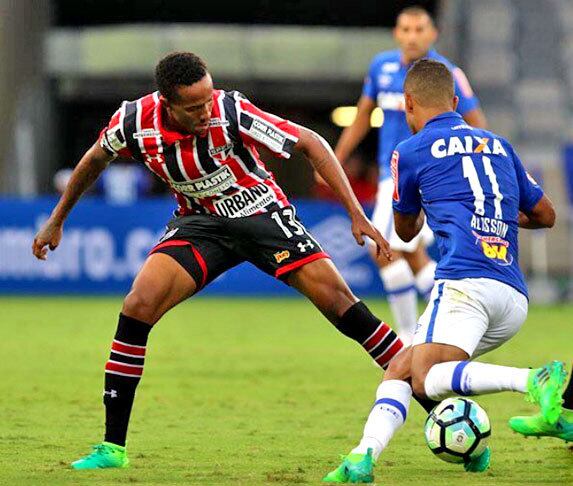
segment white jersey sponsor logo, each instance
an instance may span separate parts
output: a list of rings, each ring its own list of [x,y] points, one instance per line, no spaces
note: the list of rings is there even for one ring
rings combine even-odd
[[[209,124],[210,127],[226,127],[230,125],[230,122],[226,120],[221,120],[223,119],[215,117],[210,119]]]
[[[286,139],[286,137],[280,133],[276,128],[269,124],[259,120],[253,119],[252,125],[247,131],[251,137],[266,145],[271,149],[277,152],[282,152]]]
[[[306,253],[307,249],[313,249],[315,245],[312,243],[310,239],[306,239],[304,243],[302,242],[298,242],[297,246],[298,246],[300,252],[302,253]]]
[[[222,198],[214,202],[214,205],[218,215],[225,217],[232,218],[251,216],[275,201],[275,195],[269,186],[262,183],[252,187],[244,189],[234,194]]]
[[[222,153],[224,154],[229,151],[233,149],[234,145],[232,143],[228,143],[228,144],[221,146],[213,147],[208,150],[210,156],[214,156]]]
[[[171,182],[174,189],[189,197],[198,198],[202,198],[211,197],[219,195],[231,187],[237,180],[229,167],[225,165],[214,172],[200,178],[189,181],[181,182]]]
[[[388,87],[391,83],[393,78],[392,77],[392,76],[386,74],[382,74],[378,76],[378,84],[382,87]]]
[[[123,149],[128,147],[119,127],[115,127],[117,128],[108,129],[105,133],[101,140],[101,145],[109,151],[116,153]]]
[[[399,71],[400,67],[400,63],[398,62],[387,62],[382,65],[382,72],[387,73],[395,73]]]
[[[378,94],[377,101],[378,105],[382,110],[386,110],[405,111],[405,104],[404,97],[403,93],[399,92],[381,92]]]
[[[462,138],[458,137],[451,137],[447,139],[442,138],[435,141],[431,147],[431,153],[434,158],[442,158],[453,155],[462,154],[471,154],[478,153],[508,156],[500,140],[495,138],[472,136],[467,135]]]
[[[155,129],[144,129],[140,131],[133,133],[133,139],[154,138],[161,137],[161,133],[159,130]]]

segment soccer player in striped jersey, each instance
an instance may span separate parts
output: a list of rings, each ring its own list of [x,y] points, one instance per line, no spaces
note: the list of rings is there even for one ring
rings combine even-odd
[[[392,211],[392,195],[393,189],[390,166],[393,151],[396,145],[410,136],[405,114],[403,88],[405,76],[412,63],[421,58],[435,59],[445,63],[453,73],[456,93],[460,100],[457,109],[467,123],[483,129],[487,123],[478,101],[463,71],[438,53],[432,46],[437,38],[437,31],[429,14],[422,7],[408,7],[399,14],[394,31],[394,38],[400,49],[381,52],[373,58],[365,78],[362,94],[357,105],[357,115],[352,125],[344,130],[335,148],[338,159],[345,162],[370,129],[370,117],[376,106],[383,110],[384,121],[378,135],[378,152],[377,157],[380,169],[378,191],[372,221],[390,243],[394,257],[392,261],[377,258],[373,252],[393,315],[395,325],[401,338],[407,343],[411,341],[418,318],[417,293],[427,299],[432,289],[436,264],[428,255],[425,248],[433,242],[433,235],[427,224],[411,242],[404,242],[395,232]]]
[[[196,55],[186,52],[169,54],[158,63],[155,74],[158,90],[134,101],[124,102],[101,132],[98,140],[80,160],[59,202],[33,242],[33,253],[38,259],[46,260],[48,249],[55,250],[62,238],[64,221],[83,193],[117,156],[130,157],[143,164],[167,184],[177,200],[178,207],[163,236],[150,253],[124,301],[105,371],[104,403],[106,410],[105,438],[91,454],[74,462],[72,466],[77,469],[127,467],[126,436],[136,389],[143,372],[149,332],[164,314],[179,303],[195,294],[222,273],[244,261],[250,262],[263,271],[293,287],[308,298],[342,333],[361,344],[377,364],[383,367],[402,349],[403,344],[389,326],[381,321],[353,294],[321,247],[300,221],[295,210],[259,156],[259,148],[266,148],[280,158],[288,159],[295,150],[301,152],[334,190],[349,213],[353,235],[359,245],[368,237],[377,244],[380,252],[390,257],[388,244],[367,218],[351,190],[347,179],[330,146],[313,131],[261,110],[239,93],[215,89],[205,63]]]

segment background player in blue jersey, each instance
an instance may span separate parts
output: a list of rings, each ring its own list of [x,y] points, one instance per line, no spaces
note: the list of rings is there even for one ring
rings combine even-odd
[[[528,304],[526,285],[518,264],[518,228],[541,228],[554,226],[555,214],[552,203],[526,171],[509,143],[491,132],[470,127],[455,110],[458,103],[451,72],[446,65],[437,61],[425,59],[417,62],[409,71],[404,86],[407,121],[415,135],[398,145],[392,159],[395,188],[393,202],[396,231],[406,242],[412,240],[422,229],[425,217],[436,236],[441,255],[437,268],[430,302],[418,323],[411,348],[392,360],[383,382],[377,390],[376,402],[365,427],[363,439],[342,464],[324,479],[335,482],[372,481],[372,464],[405,420],[412,392],[438,401],[453,395],[469,395],[508,391],[527,393],[534,403],[539,404],[544,421],[556,424],[561,411],[561,391],[565,378],[563,364],[555,361],[541,368],[530,370],[469,361],[502,345],[516,333],[526,319]],[[489,447],[483,454],[465,465],[466,470],[477,472],[487,470],[490,454]]]
[[[379,53],[372,61],[365,79],[362,95],[358,102],[356,119],[352,125],[344,130],[335,149],[338,160],[345,161],[370,130],[370,115],[378,105],[384,112],[384,122],[379,132],[377,156],[380,170],[377,200],[372,220],[375,225],[389,242],[394,254],[393,263],[372,256],[380,268],[380,273],[400,336],[406,343],[411,339],[417,320],[417,291],[427,298],[433,285],[435,262],[428,257],[425,247],[433,242],[433,235],[427,227],[410,242],[403,242],[394,231],[391,204],[392,185],[390,167],[392,153],[397,144],[411,135],[406,120],[404,109],[403,84],[408,68],[414,61],[426,57],[443,61],[454,74],[456,95],[460,98],[457,110],[470,125],[484,128],[486,122],[478,102],[462,70],[451,63],[432,48],[437,38],[437,31],[429,14],[420,7],[411,7],[401,11],[393,33],[399,49]]]

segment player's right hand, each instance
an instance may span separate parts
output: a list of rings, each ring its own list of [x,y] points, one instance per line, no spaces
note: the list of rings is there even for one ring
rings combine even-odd
[[[367,236],[376,244],[376,253],[377,257],[384,256],[388,261],[392,261],[392,252],[389,244],[379,231],[363,213],[359,213],[358,215],[351,218],[351,230],[356,241],[362,247],[365,243],[363,236]]]
[[[47,256],[48,248],[52,251],[56,249],[61,240],[63,232],[63,226],[50,220],[48,220],[41,228],[35,236],[32,247],[32,251],[35,257],[40,260],[46,260]]]

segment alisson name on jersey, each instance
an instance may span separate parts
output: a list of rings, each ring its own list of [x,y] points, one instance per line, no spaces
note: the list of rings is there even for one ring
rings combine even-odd
[[[441,138],[435,141],[431,147],[431,153],[434,158],[443,158],[447,156],[462,154],[484,154],[501,155],[507,157],[507,154],[500,140],[495,138],[472,136],[467,136],[462,137],[452,136],[447,139]]]
[[[500,220],[493,218],[484,217],[472,215],[471,223],[471,227],[475,230],[493,234],[502,238],[505,238],[509,228],[508,224]]]

